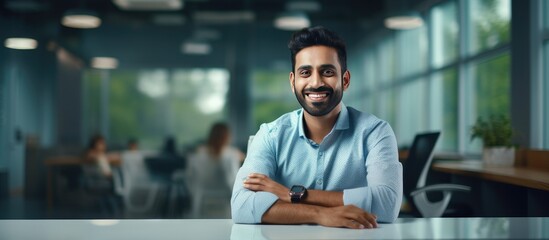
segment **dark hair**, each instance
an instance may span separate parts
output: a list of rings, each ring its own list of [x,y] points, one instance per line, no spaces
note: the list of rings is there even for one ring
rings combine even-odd
[[[176,140],[174,136],[169,136],[167,137],[166,137],[164,142],[163,151],[165,153],[169,153],[176,154],[177,152],[177,145]]]
[[[228,141],[230,133],[229,127],[226,123],[222,122],[217,122],[211,127],[207,142],[208,147],[210,151],[215,157],[219,157],[220,156],[224,146],[228,143]]]
[[[346,46],[342,38],[339,37],[336,33],[325,28],[321,26],[317,26],[315,27],[305,28],[301,30],[294,33],[291,38],[288,44],[291,54],[292,72],[295,72],[295,59],[298,52],[305,48],[318,45],[321,45],[333,48],[337,51],[338,57],[339,62],[341,66],[342,74],[347,70],[346,57]]]
[[[128,144],[137,144],[138,142],[136,138],[129,138],[128,140]]]
[[[89,143],[88,141],[88,146],[87,150],[91,150],[94,149],[99,141],[105,141],[105,139],[102,135],[98,134],[96,134],[91,137]]]

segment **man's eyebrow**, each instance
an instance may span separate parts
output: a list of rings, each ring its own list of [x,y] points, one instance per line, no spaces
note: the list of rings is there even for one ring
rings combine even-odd
[[[312,66],[310,65],[304,65],[300,66],[296,69],[299,70],[308,70],[312,69]]]
[[[331,68],[336,69],[336,66],[332,64],[323,64],[318,68],[322,69]]]
[[[332,64],[323,64],[319,66],[319,69],[324,69],[331,68],[336,69],[336,66]],[[313,68],[311,65],[303,65],[299,67],[298,66],[297,70],[309,70]]]

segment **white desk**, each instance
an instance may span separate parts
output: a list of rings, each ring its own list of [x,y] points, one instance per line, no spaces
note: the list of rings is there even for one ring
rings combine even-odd
[[[398,219],[396,223],[390,224],[382,224],[378,229],[371,229],[357,230],[325,227],[313,225],[251,225],[233,224],[230,219],[208,220],[193,219],[183,220],[102,220],[98,221],[86,220],[4,220],[0,221],[0,239],[11,240],[49,239],[92,240],[120,239],[127,240],[150,239],[154,240],[175,239],[291,239],[454,239],[480,239],[484,238],[523,239],[549,239],[549,218],[441,218],[419,219]]]

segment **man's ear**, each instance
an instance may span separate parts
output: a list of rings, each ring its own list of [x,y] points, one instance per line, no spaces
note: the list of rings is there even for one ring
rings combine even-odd
[[[347,69],[343,75],[343,86],[344,92],[349,87],[350,83],[351,76],[349,71]]]
[[[292,92],[295,93],[295,86],[294,88],[295,82],[295,76],[293,72],[290,72],[289,75],[289,79],[291,87]]]

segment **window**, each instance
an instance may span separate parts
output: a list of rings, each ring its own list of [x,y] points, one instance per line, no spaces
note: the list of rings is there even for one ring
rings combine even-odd
[[[459,137],[458,130],[458,78],[457,71],[455,68],[453,68],[435,73],[430,80],[430,99],[429,103],[431,128],[434,130],[441,130],[441,134],[439,142],[436,147],[436,151],[449,152],[456,152],[458,149],[458,141]]]
[[[396,96],[394,88],[386,88],[388,89],[381,90],[378,94],[379,98],[377,100],[378,111],[377,111],[376,115],[380,118],[388,122],[393,128],[396,134],[398,135],[398,126],[395,121],[397,112],[396,109]]]
[[[472,55],[484,50],[490,49],[498,46],[504,43],[508,43],[510,38],[509,26],[511,17],[510,0],[481,0],[479,1],[465,1],[468,5],[468,12],[470,15],[468,18],[468,40],[469,46],[468,53]]]
[[[253,79],[252,96],[254,104],[253,109],[253,113],[256,129],[257,130],[262,123],[267,123],[275,120],[282,115],[286,113],[301,108],[295,96],[291,90],[291,86],[289,82],[289,71],[279,70],[280,71],[268,70],[256,70],[253,75]]]
[[[377,61],[379,61],[379,77],[378,75],[379,80],[382,84],[384,86],[393,82],[396,75],[396,64],[397,62],[395,58],[395,50],[393,37],[382,42],[379,46],[379,51],[377,51]]]
[[[425,79],[421,78],[406,83],[400,87],[398,101],[399,101],[398,115],[395,119],[397,124],[395,127],[399,130],[396,132],[398,143],[410,146],[416,133],[426,131],[427,127],[427,120],[428,118],[426,114],[427,109],[426,105],[427,99],[427,88]]]
[[[421,27],[421,28],[404,31],[397,32],[397,44],[399,53],[397,58],[399,62],[399,76],[404,77],[423,72],[427,69],[427,38],[426,27]]]
[[[129,138],[138,138],[140,147],[147,149],[159,149],[167,136],[175,137],[179,145],[191,145],[205,138],[211,125],[216,121],[224,119],[225,113],[225,102],[228,89],[229,73],[224,69],[178,69],[172,70],[160,69],[134,71],[130,70],[116,70],[111,72],[110,76],[106,81],[101,79],[101,74],[91,71],[87,73],[86,82],[86,99],[85,103],[86,113],[86,128],[88,136],[98,132],[105,134],[110,145],[124,147]],[[106,122],[101,120],[103,114],[107,113]],[[101,87],[106,83],[108,88]],[[101,94],[109,95],[105,98]]]
[[[415,134],[429,130],[441,130],[441,136],[436,147],[437,152],[451,152],[480,154],[480,142],[469,142],[470,128],[478,116],[488,116],[492,114],[510,114],[510,56],[509,49],[511,9],[509,0],[450,1],[441,1],[425,12],[427,25],[418,29],[386,32],[383,36],[372,36],[364,41],[369,43],[367,49],[359,49],[372,69],[362,68],[359,72],[367,79],[375,79],[375,84],[368,84],[368,96],[363,96],[373,107],[371,112],[388,121],[393,127],[400,147],[410,144]],[[355,75],[354,79],[360,78]]]
[[[498,115],[502,114],[509,117],[510,113],[510,56],[507,54],[501,56],[486,60],[472,63],[469,79],[473,82],[469,83],[470,90],[466,92],[466,98],[468,102],[469,115],[467,119],[467,127],[471,127],[479,116],[485,118],[494,115]],[[481,144],[476,139],[475,142],[467,144],[467,150],[474,152],[480,152]]]
[[[458,56],[458,39],[459,29],[457,17],[457,9],[456,2],[450,1],[444,4],[436,6],[431,10],[430,20],[432,27],[432,65],[436,68],[444,66],[456,60]]]

